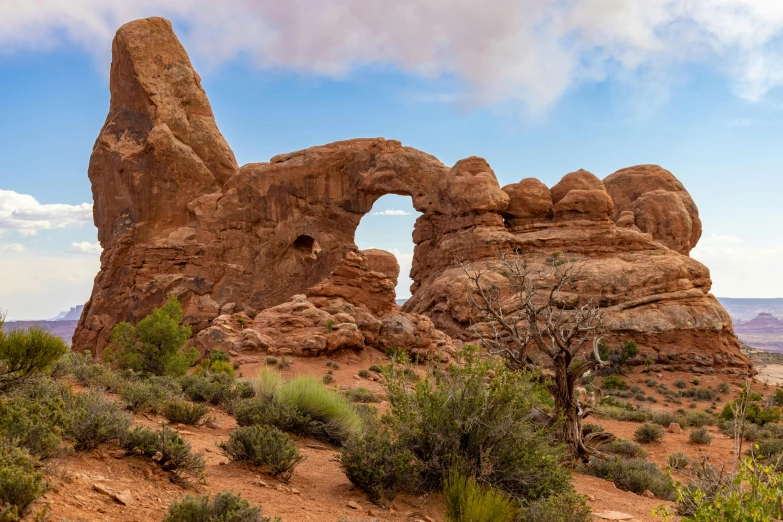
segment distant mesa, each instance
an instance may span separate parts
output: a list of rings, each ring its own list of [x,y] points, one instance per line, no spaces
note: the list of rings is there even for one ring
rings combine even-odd
[[[70,310],[62,312],[55,317],[49,320],[52,321],[78,321],[84,308],[84,305],[78,305],[70,309]]]
[[[497,263],[498,250],[519,250],[536,260],[558,251],[579,257],[584,267],[577,292],[605,308],[608,343],[636,340],[643,356],[683,370],[724,368],[739,374],[753,371],[749,360],[742,355],[728,313],[712,295],[709,269],[688,255],[702,234],[698,208],[674,174],[656,165],[641,165],[616,172],[602,180],[584,169],[572,172],[551,188],[531,177],[501,188],[489,162],[473,155],[448,166],[426,153],[382,137],[347,140],[274,156],[269,161],[239,165],[218,127],[200,79],[167,19],[149,18],[121,26],[112,45],[109,115],[97,138],[88,169],[94,200],[94,217],[103,251],[101,268],[74,336],[74,347],[100,355],[117,321],[137,321],[172,294],[180,298],[199,347],[317,355],[335,350],[392,347],[444,357],[464,343],[476,341],[469,327],[478,319],[467,298],[470,287],[457,261]],[[408,195],[420,215],[414,226],[411,297],[397,307],[394,294],[399,268],[391,254],[375,250],[360,251],[354,242],[356,227],[378,198],[387,194]]]

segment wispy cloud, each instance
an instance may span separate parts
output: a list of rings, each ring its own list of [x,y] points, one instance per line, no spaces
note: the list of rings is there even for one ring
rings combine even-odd
[[[783,273],[779,268],[779,261],[783,256],[783,243],[752,244],[732,236],[712,235],[701,239],[689,255],[709,267],[713,284],[712,293],[722,297],[783,297]]]
[[[96,255],[100,255],[103,250],[99,242],[92,243],[85,241],[83,242],[78,242],[72,243],[68,251],[70,253],[81,254]]]
[[[396,210],[391,209],[387,210],[373,212],[370,214],[373,216],[402,216],[409,215],[412,213],[402,210]]]
[[[41,204],[32,196],[7,190],[0,190],[0,229],[13,229],[25,235],[34,235],[40,230],[61,228],[76,225],[92,224],[92,204],[84,203],[78,205],[56,204]]]
[[[494,0],[490,8],[474,0],[430,0],[390,3],[384,0],[343,0],[335,3],[318,0],[137,0],[133,2],[107,2],[103,0],[41,0],[0,2],[0,48],[7,52],[22,48],[47,48],[68,40],[94,53],[103,66],[108,60],[109,42],[118,25],[135,18],[157,15],[172,18],[183,29],[182,38],[199,61],[217,64],[243,55],[262,68],[272,68],[339,78],[362,66],[374,64],[392,65],[403,71],[423,77],[454,77],[466,86],[465,93],[453,93],[457,100],[464,94],[483,104],[518,100],[534,111],[544,111],[575,85],[609,78],[635,85],[638,78],[675,76],[682,66],[692,64],[710,68],[730,78],[738,95],[755,101],[783,82],[783,2],[768,0]]]
[[[19,243],[11,243],[9,244],[0,245],[0,251],[8,253],[17,253],[25,251],[25,246]]]

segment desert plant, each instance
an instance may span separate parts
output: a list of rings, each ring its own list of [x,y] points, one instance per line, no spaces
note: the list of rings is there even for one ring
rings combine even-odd
[[[365,432],[358,436],[350,437],[341,450],[340,462],[343,470],[350,481],[367,492],[370,500],[376,503],[383,498],[392,500],[402,488],[414,489],[417,483],[420,466],[412,452],[392,436],[389,429],[372,423]]]
[[[224,405],[233,400],[239,398],[242,394],[242,387],[228,375],[219,373],[217,374],[199,375],[195,374],[183,376],[180,380],[183,391],[188,398],[195,402],[206,402],[213,405]]]
[[[113,401],[106,399],[102,392],[96,391],[91,391],[77,395],[73,398],[71,421],[68,427],[67,434],[75,442],[76,446],[85,449],[91,449],[104,442],[121,439],[128,430],[133,420],[131,416],[124,412],[120,406]]]
[[[46,491],[46,487],[42,473],[37,470],[37,463],[27,452],[13,445],[6,440],[0,439],[0,522],[15,522],[25,516],[31,504]]]
[[[322,382],[327,385],[333,382],[334,380],[334,379],[331,375],[327,374],[322,377]]]
[[[197,424],[209,411],[209,407],[202,403],[194,403],[178,399],[169,401],[163,406],[162,411],[163,414],[169,422],[193,425]]]
[[[281,519],[272,520],[268,517],[264,517],[261,506],[252,507],[248,501],[230,491],[220,491],[211,500],[209,495],[194,497],[189,495],[180,501],[171,504],[163,522],[275,522]]]
[[[150,410],[158,412],[165,402],[180,394],[181,392],[181,387],[177,381],[165,376],[151,376],[144,379],[124,380],[118,390],[120,397],[130,410],[136,413]]]
[[[272,365],[277,365],[278,361],[278,359],[270,356],[266,358],[266,364],[271,366]]]
[[[601,450],[605,453],[613,455],[618,455],[629,458],[642,458],[646,457],[647,453],[640,445],[633,441],[622,439],[618,439],[602,446]]]
[[[568,489],[568,473],[561,464],[564,447],[554,442],[552,428],[534,423],[540,412],[552,408],[548,390],[541,385],[535,374],[510,370],[498,359],[482,360],[476,348],[469,347],[459,353],[454,363],[412,385],[406,381],[404,373],[395,363],[386,372],[386,392],[391,407],[386,422],[401,444],[412,451],[418,461],[422,463],[421,488],[427,490],[439,489],[455,458],[459,458],[463,464],[462,471],[471,474],[517,498],[535,499]],[[490,370],[495,374],[489,380]]]
[[[730,388],[728,384],[726,382],[722,382],[718,384],[717,388],[719,392],[723,394],[727,394],[730,392]],[[783,405],[783,404],[777,404],[779,405]]]
[[[587,497],[579,495],[572,491],[566,491],[561,493],[537,500],[530,503],[522,509],[520,520],[527,522],[591,522],[592,518],[590,509],[587,503]]]
[[[168,471],[172,482],[183,485],[188,485],[194,482],[204,482],[205,462],[201,453],[193,453],[189,444],[177,433],[163,424],[161,430],[154,431],[148,428],[139,427],[126,431],[121,440],[121,444],[126,450],[138,453],[156,461],[163,470]]]
[[[612,390],[625,390],[629,387],[626,381],[617,375],[610,375],[604,379],[604,380],[601,384],[601,389]]]
[[[340,445],[348,436],[359,433],[363,426],[362,419],[350,402],[342,395],[328,388],[322,383],[311,377],[296,377],[283,383],[276,388],[275,399],[278,403],[291,407],[320,425],[320,432],[312,435]]]
[[[363,369],[358,372],[358,376],[366,379],[370,377],[370,372],[367,370]]]
[[[194,348],[186,348],[186,344],[191,334],[190,326],[180,324],[183,316],[181,306],[175,296],[170,296],[165,304],[155,309],[135,326],[126,322],[117,323],[112,330],[111,343],[104,355],[108,361],[115,362],[122,369],[128,369],[145,374],[180,376],[185,374],[188,368],[195,363],[198,353]]]
[[[327,332],[332,332],[336,323],[336,322],[334,318],[328,318],[326,322],[326,328]]]
[[[683,389],[687,388],[687,382],[684,380],[680,379],[674,381],[674,385],[676,388]]]
[[[303,458],[300,454],[296,445],[285,433],[272,426],[248,426],[238,428],[232,432],[228,441],[220,443],[220,447],[224,454],[232,460],[243,461],[248,461],[257,466],[270,466],[273,477],[280,475],[286,480],[290,477],[295,467]]]
[[[668,466],[675,470],[681,470],[687,467],[690,463],[690,459],[683,452],[679,452],[670,455],[667,459]]]
[[[601,425],[593,423],[586,423],[582,425],[583,429],[583,433],[587,434],[592,433],[600,433],[605,431],[605,428]]]
[[[649,490],[658,498],[669,500],[675,500],[675,490],[668,476],[657,468],[655,464],[641,459],[628,459],[616,457],[610,457],[603,460],[591,457],[589,465],[581,467],[584,473],[612,481],[620,489],[638,494],[642,494],[645,490]]]
[[[478,484],[472,475],[452,470],[444,480],[443,490],[447,506],[447,519],[451,522],[512,522],[518,515],[518,510],[512,498],[498,490]]]
[[[634,432],[634,439],[640,443],[651,443],[658,442],[663,439],[664,432],[663,428],[658,424],[645,423]]]
[[[684,420],[672,413],[667,411],[656,411],[651,413],[649,421],[653,423],[661,426],[666,427],[673,423],[678,423],[682,428],[686,425]]]
[[[380,374],[382,374],[382,369],[380,366],[376,365],[373,365],[369,367],[370,372],[371,371]]]
[[[527,259],[518,248],[512,254],[500,251],[495,262],[461,266],[471,288],[467,296],[480,323],[476,325],[475,331],[490,351],[503,356],[514,370],[540,370],[542,366],[533,359],[532,349],[544,355],[554,367],[554,377],[547,384],[555,405],[550,419],[558,428],[557,437],[568,449],[572,457],[582,459],[598,453],[597,448],[611,436],[607,432],[598,439],[584,436],[581,428],[582,420],[593,412],[593,405],[581,398],[575,390],[577,384],[585,375],[603,368],[607,363],[601,359],[600,349],[602,335],[603,313],[596,301],[582,301],[578,286],[580,267],[577,260],[556,251],[544,259],[535,260]],[[592,353],[582,359],[579,355],[582,347],[592,345]]]
[[[31,376],[49,371],[54,363],[68,351],[67,345],[62,339],[38,327],[34,327],[24,330],[13,330],[7,333],[4,330],[4,317],[0,312],[0,392],[7,390]]]
[[[286,369],[292,365],[292,361],[285,357],[282,357],[280,361],[278,362],[277,367],[280,370]]]
[[[604,341],[600,342],[598,350],[601,360],[607,363],[596,369],[597,375],[606,376],[615,374],[618,375],[625,374],[626,369],[629,360],[636,356],[639,352],[638,347],[636,342],[632,340],[625,340],[620,348],[610,348]]]
[[[59,395],[49,395],[42,397],[17,396],[13,396],[0,398],[0,436],[15,445],[25,449],[34,455],[41,457],[48,457],[60,444],[64,430],[70,420],[65,403]]]
[[[275,394],[278,387],[282,382],[282,377],[279,371],[268,368],[261,368],[257,377],[252,383],[256,397],[268,399],[274,397]]]
[[[380,399],[372,392],[362,387],[357,388],[353,388],[349,389],[345,392],[345,395],[350,401],[363,403],[380,402]]]
[[[695,444],[702,445],[709,444],[713,439],[705,427],[701,427],[691,431],[689,437],[689,441]]]
[[[699,386],[698,385],[700,384],[700,380],[697,378],[695,378],[691,380],[692,384]]]

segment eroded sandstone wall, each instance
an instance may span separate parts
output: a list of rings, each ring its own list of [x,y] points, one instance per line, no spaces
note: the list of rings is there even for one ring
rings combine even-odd
[[[634,338],[645,349],[657,353],[661,362],[746,367],[727,314],[710,293],[709,270],[687,255],[702,233],[697,208],[679,180],[658,166],[640,166],[616,172],[602,181],[585,170],[571,173],[551,189],[532,177],[502,188],[487,161],[471,156],[449,168],[428,154],[383,138],[349,140],[307,149],[239,167],[215,123],[210,105],[186,54],[166,19],[153,18],[132,22],[120,28],[113,44],[110,111],[93,150],[89,170],[95,204],[94,216],[103,250],[100,271],[74,337],[74,346],[100,354],[116,321],[136,321],[173,293],[182,299],[187,319],[205,342],[218,342],[217,337],[261,349],[280,349],[274,326],[304,312],[319,346],[381,346],[385,343],[420,343],[422,350],[449,349],[464,339],[472,317],[465,295],[466,285],[456,261],[490,262],[500,249],[517,249],[532,258],[558,251],[576,254],[585,262],[579,291],[605,306],[614,339]],[[360,220],[378,198],[388,193],[408,195],[421,215],[414,226],[413,296],[401,312],[394,308],[390,262],[383,254],[357,251],[353,237]],[[263,338],[234,328],[232,314],[244,314]],[[325,314],[344,314],[336,335],[324,335]],[[305,334],[291,349],[310,346]]]

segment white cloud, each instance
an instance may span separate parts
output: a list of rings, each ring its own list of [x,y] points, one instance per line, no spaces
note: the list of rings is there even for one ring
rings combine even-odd
[[[783,257],[783,243],[776,243],[761,245],[749,244],[737,237],[713,235],[702,239],[689,255],[707,266],[710,270],[713,283],[712,293],[721,297],[749,297],[760,298],[783,297],[783,273],[780,269],[780,261]]]
[[[133,2],[98,0],[6,0],[0,3],[0,45],[7,53],[20,48],[47,48],[67,39],[94,53],[104,67],[108,61],[110,38],[119,25],[132,19],[155,15],[171,17],[185,31],[180,35],[197,60],[214,64],[242,55],[259,66],[339,78],[367,64],[393,65],[406,72],[427,77],[456,77],[476,103],[521,101],[534,111],[543,111],[574,85],[613,77],[627,84],[632,92],[652,77],[664,89],[670,84],[665,79],[683,65],[696,64],[716,70],[730,78],[738,95],[754,101],[783,82],[783,2],[772,0],[495,0],[490,5],[472,0],[420,0],[416,2],[388,2],[384,0],[343,0],[339,2],[316,0],[137,0]]]
[[[92,223],[92,204],[84,203],[78,205],[56,204],[41,204],[32,196],[11,191],[0,189],[0,229],[14,229],[24,235],[35,235],[40,229],[53,229],[76,225],[81,225]]]
[[[68,251],[70,253],[82,254],[95,255],[100,255],[103,250],[99,242],[92,243],[85,241],[79,242],[72,243]]]
[[[17,243],[9,243],[11,244],[0,245],[0,251],[8,253],[18,253],[24,251],[25,249],[24,245]]]
[[[370,213],[373,216],[402,216],[409,215],[412,213],[402,210],[398,210],[388,209],[390,210],[379,211]]]
[[[55,316],[60,312],[78,304],[85,303],[89,298],[94,278],[100,268],[100,261],[95,256],[62,256],[30,255],[25,252],[13,255],[0,256],[0,309],[7,312],[9,320],[26,319],[42,319]]]

